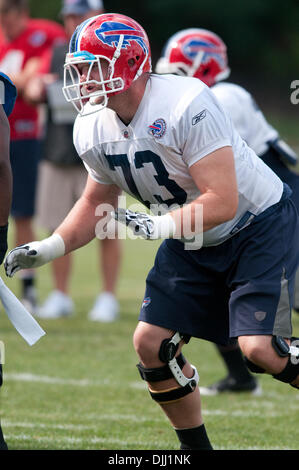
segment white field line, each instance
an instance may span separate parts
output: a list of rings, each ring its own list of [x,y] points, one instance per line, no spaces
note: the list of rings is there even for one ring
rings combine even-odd
[[[107,379],[101,381],[97,381],[86,379],[67,379],[63,378],[32,374],[33,373],[4,373],[4,380],[10,381],[25,382],[33,382],[50,384],[61,385],[69,385],[81,387],[94,386],[102,386],[107,385],[111,382]]]
[[[8,443],[10,440],[21,441],[29,441],[32,443],[37,442],[41,443],[46,442],[48,448],[50,443],[58,441],[60,445],[63,444],[70,444],[85,445],[85,449],[88,442],[88,449],[91,445],[104,444],[113,444],[119,446],[118,449],[119,450],[123,447],[128,447],[128,441],[118,440],[120,439],[93,438],[85,438],[87,439],[71,437],[60,436],[56,439],[49,437],[33,437],[24,433],[20,434],[9,434],[5,433],[5,437]],[[267,447],[223,447],[225,446],[217,447],[215,445],[214,449],[217,450],[299,450],[295,448]],[[152,448],[155,449],[157,445],[153,445]]]
[[[271,412],[268,408],[277,408],[277,403],[275,404],[264,400],[275,399],[280,401],[283,400],[283,396],[278,393],[272,392],[265,393],[260,397],[251,397],[252,406],[250,412],[239,410],[229,411],[214,409],[203,409],[203,414],[210,415],[217,415],[235,417],[247,417],[260,416],[258,409],[263,408],[263,410],[267,409],[267,416],[272,417],[278,417],[286,414],[291,410],[299,410],[298,394],[294,394],[292,403],[290,403],[284,413],[278,412]],[[84,379],[76,379],[56,377],[43,375],[39,375],[23,372],[25,373],[5,373],[4,380],[9,381],[50,384],[63,386],[68,385],[82,387],[99,386],[97,387],[112,385],[111,379],[96,380]],[[140,390],[147,390],[147,384],[143,381],[133,381],[126,384],[124,386]],[[204,400],[212,400],[211,404],[216,397],[204,397]],[[117,383],[118,388],[121,383]],[[254,407],[258,410],[253,410]]]
[[[1,422],[5,427],[26,427],[31,428],[38,427],[42,428],[61,429],[77,430],[78,429],[82,430],[87,429],[97,429],[101,428],[95,424],[62,424],[56,423],[54,424],[38,422],[16,421],[9,421],[2,417]],[[166,419],[162,413],[160,418],[144,417],[135,415],[127,414],[104,414],[100,413],[102,414],[97,414],[92,417],[92,421],[95,423],[99,423],[105,421],[113,421],[117,422],[124,421],[128,421],[137,423],[148,422],[164,422]],[[86,422],[85,416],[82,416],[82,421]],[[37,420],[40,415],[36,414],[34,416]],[[45,417],[41,415],[41,418],[44,419]]]
[[[5,433],[5,438],[9,443],[9,440],[29,441],[34,442],[34,441],[39,442],[46,442],[47,444],[58,441],[60,445],[61,443],[70,444],[77,444],[79,445],[84,443],[86,447],[86,442],[88,442],[88,445],[105,444],[113,444],[124,447],[127,446],[128,442],[119,439],[109,438],[96,438],[98,437],[89,438],[87,437],[86,439],[82,438],[63,436],[59,436],[55,439],[50,436],[40,437],[42,436],[35,437],[28,435],[24,433],[20,434],[9,434]]]
[[[97,380],[83,379],[73,379],[34,374],[25,372],[21,373],[15,373],[4,373],[4,381],[29,382],[43,383],[47,384],[62,385],[62,386],[67,385],[82,387],[97,386],[102,386],[111,385],[112,383],[110,379]],[[142,381],[138,382],[132,382],[128,383],[129,387],[142,390],[147,389],[146,383]],[[117,385],[119,388],[119,383]]]
[[[21,373],[10,373],[6,372],[4,376],[4,380],[11,381],[45,383],[45,384],[64,385],[68,385],[81,387],[98,386],[102,386],[111,385],[112,383],[110,379],[97,380],[83,379],[77,379],[57,377],[43,375],[39,375],[25,372]],[[278,393],[272,392],[264,392],[261,397],[249,396],[248,399],[253,398],[255,403],[257,403],[264,398],[281,399],[282,395]],[[143,381],[135,381],[129,382],[126,386],[136,389],[145,390],[147,389],[147,384]],[[216,398],[214,396],[206,397],[205,395],[204,399],[212,400]],[[299,400],[299,394],[295,394],[294,399]],[[119,387],[119,383],[116,385]]]

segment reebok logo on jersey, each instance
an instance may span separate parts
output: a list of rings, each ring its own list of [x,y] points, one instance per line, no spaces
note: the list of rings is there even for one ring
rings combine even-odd
[[[205,109],[199,113],[192,118],[192,124],[193,126],[197,124],[199,121],[203,120],[206,116],[206,109]]]

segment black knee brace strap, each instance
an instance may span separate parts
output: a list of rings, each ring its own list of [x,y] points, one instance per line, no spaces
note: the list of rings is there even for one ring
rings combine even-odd
[[[293,387],[298,389],[299,387],[291,384],[296,378],[299,374],[299,338],[293,337],[291,339],[291,343],[290,347],[283,337],[279,336],[273,336],[271,342],[273,347],[277,354],[281,357],[288,357],[288,361],[284,369],[280,373],[271,375],[276,379],[285,383],[289,383]],[[253,363],[247,358],[245,356],[245,362],[249,370],[255,373],[264,373],[265,370]]]
[[[168,365],[163,366],[158,368],[147,368],[143,367],[141,363],[137,364],[137,365],[140,375],[142,379],[148,382],[156,382],[165,380],[173,378],[173,374]],[[178,364],[180,368],[183,368],[186,362],[186,361],[182,353],[176,358]]]
[[[188,394],[192,391],[190,384],[188,384],[183,387],[178,387],[165,390],[161,391],[153,391],[149,388],[149,392],[153,400],[154,400],[161,404],[165,404],[179,400]],[[154,382],[163,381],[174,377],[172,372],[168,365],[163,366],[159,368],[145,368],[140,363],[136,365],[142,379],[148,382]],[[186,360],[181,352],[177,358],[176,358],[178,366],[182,369],[186,362]],[[195,380],[193,386],[195,388],[197,384]]]
[[[274,374],[273,377],[274,378],[285,383],[289,383],[293,387],[298,389],[299,387],[291,384],[296,378],[299,374],[299,338],[293,337],[291,339],[291,343],[290,347],[283,337],[279,336],[274,336],[272,339],[272,345],[280,357],[284,357],[288,356],[288,361],[284,369],[278,374]]]
[[[254,373],[265,373],[265,369],[262,368],[258,366],[251,361],[245,356],[244,359],[246,365],[249,370]]]
[[[142,379],[148,382],[158,382],[174,378],[179,385],[179,387],[175,387],[163,390],[151,390],[149,387],[149,392],[152,398],[159,403],[162,404],[178,401],[186,395],[194,391],[199,380],[198,374],[196,368],[191,365],[194,372],[193,376],[190,378],[186,377],[182,371],[183,368],[186,363],[184,356],[180,353],[177,357],[175,357],[180,341],[188,342],[190,340],[190,336],[188,337],[184,336],[177,331],[173,336],[162,341],[159,353],[159,358],[161,362],[165,362],[168,363],[164,366],[156,368],[146,368],[139,363],[137,366]]]
[[[295,388],[299,388],[298,386],[292,384],[291,382],[293,382],[299,374],[299,360],[297,364],[293,364],[292,356],[288,358],[288,361],[284,369],[278,374],[273,375],[273,379],[274,378],[285,383],[288,383]]]
[[[192,391],[189,384],[185,385],[187,386],[182,387],[178,387],[160,391],[153,391],[149,389],[150,396],[151,394],[152,399],[161,404],[164,404],[173,403],[179,400],[184,397],[188,394],[192,392]],[[196,382],[194,385],[196,386]]]

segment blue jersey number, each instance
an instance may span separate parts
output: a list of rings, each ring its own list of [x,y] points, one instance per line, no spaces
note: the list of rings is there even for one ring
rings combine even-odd
[[[164,186],[173,197],[165,200],[158,194],[153,194],[153,196],[159,204],[165,204],[169,207],[173,204],[183,205],[187,199],[187,193],[173,180],[169,178],[169,174],[159,156],[149,150],[144,151],[137,151],[135,154],[134,165],[137,170],[144,168],[144,164],[148,163],[152,164],[157,174],[153,175],[159,186]],[[121,167],[125,180],[130,191],[134,196],[146,206],[149,207],[151,203],[142,198],[134,180],[128,158],[126,154],[120,154],[118,155],[105,155],[109,165],[109,168],[114,171],[116,167]]]

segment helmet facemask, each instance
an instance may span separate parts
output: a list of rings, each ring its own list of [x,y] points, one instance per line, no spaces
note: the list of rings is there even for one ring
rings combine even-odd
[[[113,77],[114,73],[114,67],[115,61],[111,60],[103,56],[95,56],[86,51],[82,51],[74,54],[67,54],[66,61],[64,68],[64,81],[63,92],[67,101],[72,103],[78,113],[82,116],[88,115],[103,109],[108,105],[109,95],[119,92],[124,89],[124,83],[122,77]],[[86,79],[82,82],[82,76],[77,65],[86,65],[87,63],[89,67],[86,75]],[[103,72],[102,62],[104,61],[109,64],[106,67],[107,72]],[[91,78],[91,74],[95,75],[95,68],[99,79]],[[89,92],[88,87],[94,88],[95,86],[98,88]],[[98,99],[102,97],[102,100]]]
[[[69,52],[66,56],[64,68],[64,83],[63,92],[67,101],[72,103],[77,111],[81,116],[93,113],[106,107],[111,96],[126,91],[143,73],[151,71],[150,47],[146,33],[136,21],[124,15],[118,14],[104,14],[90,18],[77,27],[70,41]],[[83,63],[87,66],[82,70]]]

